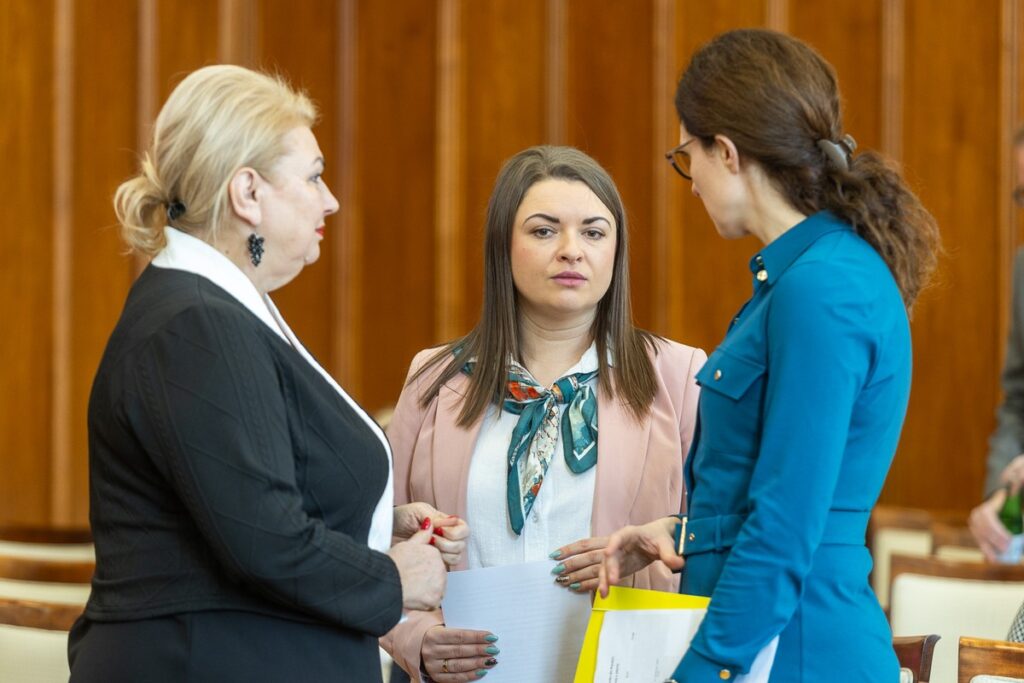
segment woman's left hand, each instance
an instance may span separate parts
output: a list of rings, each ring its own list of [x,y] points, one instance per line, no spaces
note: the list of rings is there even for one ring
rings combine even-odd
[[[404,540],[409,538],[423,527],[424,522],[429,519],[432,523],[434,536],[431,543],[440,551],[444,563],[450,567],[457,565],[462,559],[470,529],[466,522],[458,517],[441,512],[429,504],[422,502],[414,502],[394,507],[393,516],[394,523],[393,534],[395,540]]]
[[[600,567],[604,556],[603,550],[607,545],[609,537],[594,537],[580,540],[557,549],[551,555],[556,563],[552,573],[557,575],[555,580],[559,584],[575,592],[593,591],[597,588]]]

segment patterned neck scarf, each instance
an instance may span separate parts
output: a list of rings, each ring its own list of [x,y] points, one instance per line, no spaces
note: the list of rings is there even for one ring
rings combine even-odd
[[[566,405],[561,421],[561,435],[565,460],[571,472],[579,474],[592,468],[597,463],[597,402],[595,393],[587,383],[597,375],[597,371],[577,373],[560,378],[548,390],[539,385],[522,365],[511,362],[502,409],[520,416],[513,432],[508,452],[507,501],[511,526],[517,535],[521,534],[527,517],[536,499],[556,448],[559,433],[558,404]],[[474,363],[469,361],[463,371],[471,375]]]

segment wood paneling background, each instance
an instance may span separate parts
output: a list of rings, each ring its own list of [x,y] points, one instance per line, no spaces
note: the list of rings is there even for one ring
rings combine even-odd
[[[751,287],[747,259],[759,246],[750,239],[727,243],[719,239],[701,206],[661,159],[679,136],[672,103],[675,80],[694,49],[720,31],[741,26],[769,26],[813,43],[835,66],[844,92],[847,128],[863,146],[894,156],[941,225],[947,253],[937,282],[914,310],[915,380],[904,437],[882,500],[896,504],[966,511],[979,496],[1006,332],[1010,264],[1021,230],[1009,197],[1014,182],[1009,140],[1021,117],[1023,0],[978,0],[970,4],[923,0],[473,0],[0,0],[0,123],[6,195],[0,223],[0,283],[5,294],[5,332],[0,341],[0,522],[82,524],[88,513],[85,412],[92,375],[132,280],[143,264],[122,253],[110,201],[117,184],[130,174],[161,102],[184,74],[200,65],[228,61],[281,72],[310,92],[323,113],[316,133],[328,159],[327,178],[342,204],[329,225],[323,257],[275,297],[308,347],[366,407],[375,411],[395,401],[413,352],[468,330],[481,302],[482,215],[501,161],[527,145],[549,142],[577,145],[605,164],[619,184],[630,215],[635,312],[639,325],[711,351]]]

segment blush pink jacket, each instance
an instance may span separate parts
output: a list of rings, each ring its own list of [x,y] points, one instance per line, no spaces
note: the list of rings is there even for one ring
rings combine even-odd
[[[598,460],[592,516],[592,536],[608,536],[625,525],[642,524],[686,509],[682,465],[689,450],[694,430],[699,389],[694,376],[707,359],[703,350],[659,339],[652,357],[658,389],[648,415],[638,422],[616,394],[612,400],[604,392],[598,391]],[[443,512],[466,518],[467,483],[470,463],[482,420],[467,429],[456,425],[469,379],[461,373],[449,381],[426,407],[420,407],[419,398],[440,372],[440,367],[405,385],[387,431],[394,455],[395,505],[423,500]],[[441,611],[415,612],[380,640],[383,647],[415,681],[419,681],[421,645],[426,629],[443,623]],[[659,561],[620,583],[624,585],[675,592],[679,578]],[[438,349],[427,349],[415,355],[409,375],[415,373]],[[465,568],[465,560],[456,570]]]

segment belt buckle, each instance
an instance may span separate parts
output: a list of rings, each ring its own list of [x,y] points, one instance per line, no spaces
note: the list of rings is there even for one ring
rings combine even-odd
[[[676,551],[678,556],[683,556],[684,552],[686,537],[686,529],[688,517],[683,515],[680,519],[679,539],[677,543]]]

